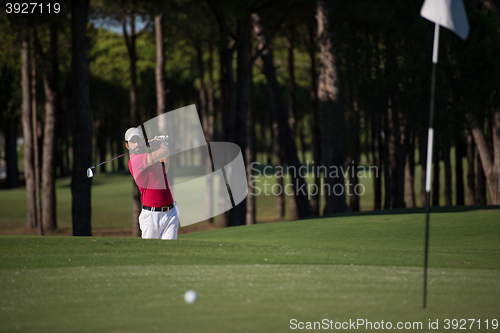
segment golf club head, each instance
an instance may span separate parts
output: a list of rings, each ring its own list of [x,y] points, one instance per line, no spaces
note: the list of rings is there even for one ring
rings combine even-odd
[[[92,178],[93,176],[93,172],[91,168],[88,168],[87,171],[87,176],[88,178]]]

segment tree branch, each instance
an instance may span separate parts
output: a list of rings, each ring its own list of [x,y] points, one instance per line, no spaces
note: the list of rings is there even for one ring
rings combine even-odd
[[[254,63],[255,61],[262,53],[263,52],[268,49],[270,42],[274,37],[285,18],[294,6],[294,0],[289,7],[284,11],[282,16],[281,17],[276,23],[276,24],[273,28],[269,33],[265,43],[262,48],[259,49],[258,46],[254,56],[250,59],[250,63]]]
[[[143,32],[147,30],[147,29],[151,23],[152,21],[150,16],[148,20],[148,21],[144,27],[138,32],[134,35],[137,37],[139,37]]]
[[[131,47],[128,34],[127,35],[126,24],[126,17],[124,12],[122,9],[121,14],[121,20],[123,31],[124,36],[127,48],[129,54],[131,54]]]
[[[46,62],[46,58],[45,54],[42,49],[38,36],[36,27],[35,26],[33,33],[35,50],[38,55],[41,59],[44,66],[45,68]]]
[[[207,0],[207,2],[209,6],[214,14],[221,30],[221,32],[225,30],[228,31],[229,35],[236,41],[238,40],[238,37],[234,34],[231,31],[227,26],[225,23],[225,20],[223,20],[221,15],[217,10],[213,3],[212,4],[212,0]]]

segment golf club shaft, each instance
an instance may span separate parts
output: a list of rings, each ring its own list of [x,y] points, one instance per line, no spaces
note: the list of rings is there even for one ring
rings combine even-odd
[[[123,154],[122,154],[113,158],[110,159],[99,164],[95,165],[89,168],[91,169],[106,163],[108,162],[124,156],[130,153],[125,153]]]

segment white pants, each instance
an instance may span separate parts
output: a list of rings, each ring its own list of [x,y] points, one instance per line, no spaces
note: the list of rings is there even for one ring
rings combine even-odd
[[[165,239],[173,240],[177,239],[177,234],[179,223],[179,211],[176,204],[175,208],[165,212],[154,212],[142,209],[139,219],[140,228],[142,232],[142,238]]]

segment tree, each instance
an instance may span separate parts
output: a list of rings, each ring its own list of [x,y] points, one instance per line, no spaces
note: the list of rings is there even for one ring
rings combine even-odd
[[[156,85],[157,107],[157,115],[161,115],[167,111],[166,102],[165,75],[165,57],[166,59],[164,44],[163,23],[164,19],[164,15],[163,10],[158,4],[155,8],[155,14],[154,23],[155,33],[156,55],[156,66],[155,71]]]
[[[471,132],[467,136],[467,180],[466,203],[468,205],[475,205],[475,148]]]
[[[35,184],[33,145],[33,134],[31,120],[32,115],[31,104],[30,74],[29,71],[29,55],[30,51],[29,44],[29,36],[27,30],[23,34],[21,53],[22,62],[21,73],[22,105],[22,120],[24,144],[24,169],[26,185],[27,201],[27,228],[34,228],[36,225]]]
[[[300,163],[298,159],[297,149],[288,120],[288,115],[285,107],[281,88],[277,82],[272,50],[266,47],[270,42],[265,26],[259,14],[253,13],[251,16],[251,20],[258,43],[258,48],[261,52],[260,56],[263,63],[263,67],[262,71],[266,78],[273,109],[273,117],[277,124],[278,130],[278,138],[286,162],[288,167],[296,171],[291,173],[292,185],[298,209],[298,214],[299,218],[304,218],[312,215],[312,209],[307,196],[307,189],[305,181],[299,171]]]
[[[500,205],[500,115],[498,89],[500,82],[500,63],[497,56],[500,51],[499,35],[500,23],[499,7],[492,2],[484,0],[479,2],[479,6],[474,6],[470,4],[466,4],[467,13],[471,24],[475,29],[471,31],[467,43],[458,44],[457,38],[450,39],[449,43],[457,50],[456,54],[449,53],[450,64],[448,68],[453,74],[458,73],[461,80],[455,80],[450,83],[454,97],[462,104],[467,104],[474,107],[464,111],[477,148],[489,190],[491,204]],[[484,78],[479,85],[470,86],[469,81]],[[485,119],[488,120],[489,128],[486,135],[484,127]],[[473,181],[473,174],[470,181]]]
[[[216,19],[219,32],[218,52],[219,56],[220,76],[220,87],[222,116],[223,140],[230,142],[235,142],[237,109],[236,98],[236,86],[234,76],[233,59],[238,43],[237,37],[232,32],[227,21],[227,15],[230,11],[228,9],[223,10],[212,1],[208,0],[207,2]],[[227,212],[219,215],[219,226],[224,227],[232,225],[231,216],[243,216],[239,210],[246,209],[246,204],[240,203],[237,207],[233,208],[239,212]],[[219,191],[226,191],[222,187]],[[234,40],[232,44],[230,37]]]
[[[295,46],[296,35],[295,30],[295,23],[290,23],[288,27],[288,34],[285,34],[286,41],[288,54],[287,60],[288,80],[288,86],[289,90],[288,97],[288,119],[290,128],[292,132],[292,135],[295,139],[297,131],[297,125],[296,94],[296,86],[294,70],[295,66],[294,52]],[[295,196],[291,195],[289,199],[288,204],[288,210],[290,219],[294,220],[298,218],[297,204],[295,200]]]
[[[33,52],[31,61],[32,65],[31,91],[32,101],[32,115],[33,137],[34,164],[35,180],[35,199],[36,219],[36,223],[38,226],[40,235],[44,235],[44,232],[41,214],[41,207],[40,184],[40,162],[38,138],[38,134],[37,134],[39,125],[38,118],[37,101],[36,97],[37,85],[37,71],[36,52]],[[35,51],[37,39],[37,31],[36,26],[33,30],[33,48]]]
[[[332,167],[340,169],[344,166],[345,160],[343,153],[343,135],[344,128],[343,121],[344,117],[342,107],[339,98],[339,86],[338,75],[332,40],[332,28],[329,19],[332,10],[331,3],[322,0],[317,1],[316,17],[318,28],[319,62],[320,72],[318,82],[318,103],[322,148],[322,163],[328,168]],[[325,173],[325,203],[324,214],[330,214],[348,211],[347,210],[344,192],[345,183],[343,174],[339,173],[334,177],[330,177]],[[339,191],[337,185],[342,189],[342,193],[337,195],[335,191]]]
[[[462,153],[462,146],[463,146],[460,135],[457,135],[455,141],[455,181],[456,199],[455,206],[464,206],[464,191],[463,176]]]
[[[202,126],[205,136],[205,140],[208,142],[214,141],[211,138],[211,131],[210,127],[213,127],[213,114],[209,114],[207,110],[208,104],[207,90],[205,84],[205,80],[203,54],[201,42],[198,42],[196,46],[197,56],[197,61],[199,69],[199,78],[200,82],[199,97],[199,111],[201,115]],[[213,224],[213,181],[211,177],[207,177],[205,191],[205,206],[207,210],[206,214],[211,217],[206,221],[210,224]],[[213,170],[211,160],[207,150],[203,157],[203,162],[204,160],[206,174],[210,174]]]
[[[413,133],[409,140],[409,146],[408,153],[406,156],[405,173],[404,171],[405,177],[405,202],[407,208],[412,208],[416,207],[414,185],[414,177],[415,159],[414,155],[415,149],[415,145]],[[448,157],[449,160],[449,154]]]
[[[252,171],[249,165],[254,161],[253,146],[253,129],[254,127],[252,115],[253,111],[251,107],[252,75],[253,61],[251,60],[250,19],[249,14],[245,13],[238,21],[238,30],[240,39],[237,50],[237,84],[236,88],[237,104],[237,111],[236,126],[237,130],[235,140],[242,150],[242,154],[246,165],[248,190],[250,194],[241,203],[230,212],[231,225],[248,224],[246,225],[255,224],[254,203],[255,198],[250,193],[254,189],[250,186],[252,179]]]
[[[248,81],[250,83],[249,92],[249,104],[247,110],[247,141],[246,158],[247,164],[246,166],[248,189],[246,216],[245,220],[247,225],[256,224],[256,198],[254,194],[254,188],[252,185],[252,164],[256,159],[256,149],[255,126],[255,113],[253,105],[254,94],[253,83],[253,73],[250,69]],[[250,50],[250,46],[246,47]]]
[[[72,200],[72,209],[73,231],[73,236],[91,236],[91,179],[86,177],[86,169],[91,165],[92,159],[92,126],[90,112],[89,89],[88,54],[87,31],[87,22],[89,7],[89,0],[74,0],[71,5],[72,50],[72,95],[73,99],[72,112],[75,120],[73,130],[73,145],[74,155],[71,186]]]
[[[129,69],[131,82],[130,89],[130,119],[133,126],[139,122],[140,117],[139,117],[137,85],[137,69],[136,64],[137,60],[136,49],[136,39],[148,26],[148,24],[138,32],[135,31],[135,19],[137,14],[137,9],[133,5],[129,8],[123,7],[121,9],[121,21],[123,30],[123,34],[127,48],[129,57],[130,65]],[[133,211],[132,222],[133,224],[132,235],[139,238],[141,234],[138,219],[142,206],[140,199],[140,192],[134,180],[133,183]],[[127,15],[130,27],[130,36],[127,31]]]
[[[476,122],[472,122],[472,133],[480,155],[481,161],[488,185],[489,189],[491,204],[496,205],[500,205],[500,109],[498,109],[493,112],[492,123],[493,153],[490,153],[486,142],[484,133]]]
[[[57,229],[56,208],[55,177],[56,173],[56,121],[58,94],[59,74],[57,52],[57,28],[56,23],[52,22],[50,26],[50,63],[43,51],[35,33],[34,36],[37,48],[37,54],[42,58],[43,68],[43,82],[46,102],[45,103],[45,119],[43,148],[42,181],[42,194],[43,198],[42,217],[42,222],[44,229],[53,230]]]
[[[312,112],[312,141],[313,159],[316,166],[321,165],[321,139],[319,122],[317,89],[318,81],[317,83],[318,77],[316,67],[316,51],[317,45],[314,37],[315,33],[315,27],[314,22],[310,22],[307,26],[308,34],[308,53],[310,61],[310,77],[311,81],[310,92]],[[320,215],[320,192],[319,190],[311,193],[311,202],[313,214],[317,216]],[[314,182],[316,188],[321,189],[321,179],[318,172],[313,172]]]

